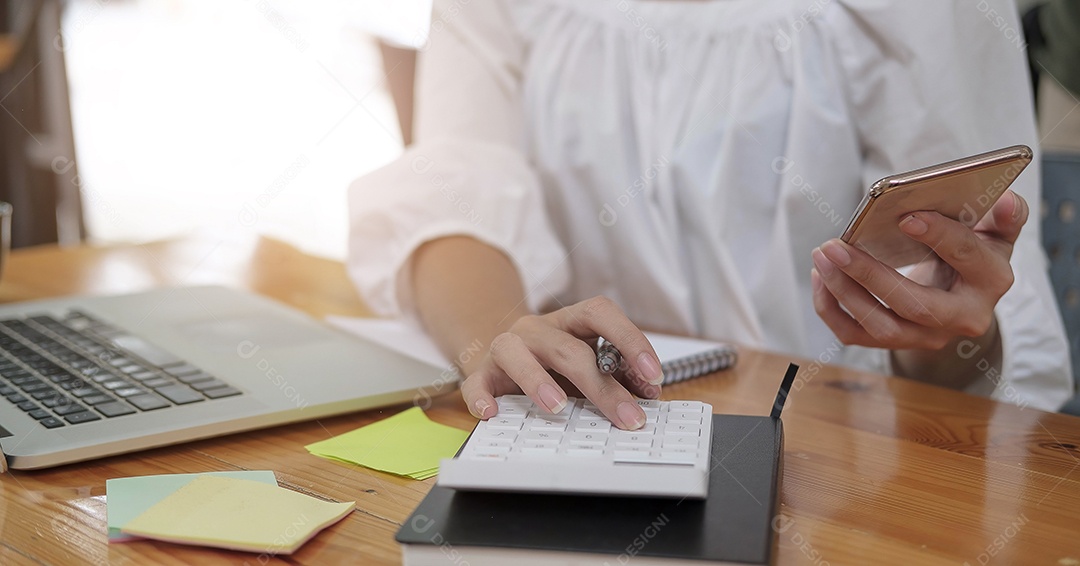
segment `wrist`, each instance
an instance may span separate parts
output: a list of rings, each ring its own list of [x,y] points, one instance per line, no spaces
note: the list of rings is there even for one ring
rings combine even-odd
[[[489,316],[479,317],[469,321],[469,327],[459,334],[460,342],[467,342],[458,345],[460,354],[453,360],[464,376],[468,376],[479,368],[492,342],[496,336],[511,329],[518,320],[533,313],[522,305],[508,310],[495,308],[489,310]],[[500,312],[508,312],[504,315],[499,315]]]
[[[940,350],[891,350],[890,357],[894,374],[924,382],[956,389],[965,389],[978,379],[987,375],[1000,375],[1003,357],[1003,349],[999,326],[995,316],[988,331],[980,337],[957,336]]]
[[[505,253],[470,237],[452,236],[431,241],[420,247],[412,259],[412,290],[416,300],[417,313],[424,327],[437,343],[444,354],[467,375],[477,367],[493,338],[507,329],[522,316],[529,314],[524,289],[513,263]]]

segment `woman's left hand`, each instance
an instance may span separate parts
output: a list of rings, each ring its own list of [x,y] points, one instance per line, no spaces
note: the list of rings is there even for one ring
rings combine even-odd
[[[898,226],[907,236],[935,250],[906,277],[863,251],[836,239],[830,240],[811,252],[815,268],[811,273],[814,306],[817,312],[843,343],[894,350],[909,349],[940,350],[958,337],[979,337],[996,328],[994,313],[995,305],[1015,281],[1010,261],[1014,244],[1028,217],[1029,207],[1019,195],[1009,190],[973,228],[931,211],[920,211],[905,216]]]

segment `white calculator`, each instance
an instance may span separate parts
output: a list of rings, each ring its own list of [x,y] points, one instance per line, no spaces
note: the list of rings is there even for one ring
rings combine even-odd
[[[707,496],[710,460],[712,405],[695,401],[638,400],[646,415],[646,424],[636,432],[617,429],[589,400],[570,398],[561,414],[553,415],[521,394],[498,397],[498,414],[486,421],[480,421],[457,457],[441,461],[437,485],[463,490],[611,495],[703,499]]]

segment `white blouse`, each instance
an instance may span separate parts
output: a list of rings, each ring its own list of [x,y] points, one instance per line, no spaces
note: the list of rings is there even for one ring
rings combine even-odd
[[[972,2],[935,0],[730,0],[706,2],[602,0],[436,1],[429,45],[423,51],[418,72],[416,144],[396,161],[356,181],[350,191],[350,273],[369,305],[380,315],[413,315],[407,271],[411,254],[423,242],[449,235],[470,235],[505,252],[517,266],[533,309],[553,309],[596,295],[611,296],[641,327],[701,336],[889,374],[887,351],[842,346],[814,311],[810,290],[811,249],[840,233],[869,185],[887,175],[1016,143],[1038,147],[1023,50],[1014,39],[1018,26],[1011,1],[986,1],[1015,31],[1011,35]],[[1032,214],[1017,243],[1012,261],[1017,281],[996,307],[1004,346],[1003,376],[989,374],[970,391],[1053,411],[1070,396],[1071,382],[1067,345],[1039,241],[1039,217]],[[1040,173],[1036,160],[1013,186],[1038,210]]]

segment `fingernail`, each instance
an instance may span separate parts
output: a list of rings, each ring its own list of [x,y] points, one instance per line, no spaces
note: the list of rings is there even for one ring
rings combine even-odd
[[[1014,201],[1014,210],[1012,214],[1012,220],[1015,221],[1019,220],[1025,208],[1025,204],[1019,195],[1013,192],[1012,194]]]
[[[836,271],[836,266],[827,258],[824,255],[820,248],[815,248],[812,252],[812,260],[820,275],[827,277],[832,275]]]
[[[662,383],[664,376],[660,365],[654,356],[646,352],[642,352],[638,358],[638,364],[647,383],[654,385]]]
[[[821,246],[822,253],[833,263],[841,267],[845,267],[851,263],[851,256],[842,245],[834,241],[829,241]]]
[[[538,389],[539,396],[544,406],[553,414],[560,413],[566,405],[567,399],[564,393],[552,384],[546,383],[542,383]]]
[[[635,430],[641,428],[644,424],[646,419],[643,410],[635,403],[624,401],[617,408],[617,414],[625,430]]]
[[[908,235],[915,236],[919,236],[925,234],[928,229],[928,225],[922,220],[913,215],[909,215],[899,224],[899,228]]]
[[[491,408],[491,404],[487,400],[483,399],[478,399],[475,403],[476,416],[481,419],[485,418],[487,410]]]
[[[822,285],[821,277],[817,270],[818,269],[812,269],[810,274],[812,289],[815,292],[820,292]]]

